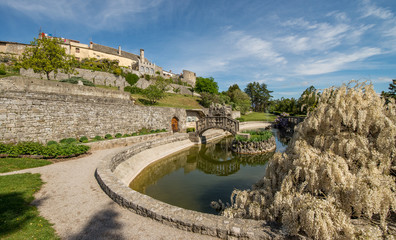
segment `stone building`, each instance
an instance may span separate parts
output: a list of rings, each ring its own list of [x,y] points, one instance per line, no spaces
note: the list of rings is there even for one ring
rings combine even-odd
[[[144,49],[140,49],[140,55],[136,55],[122,50],[121,46],[114,48],[98,44],[91,41],[89,45],[87,44],[80,43],[80,41],[70,39],[60,38],[62,48],[65,48],[67,54],[73,55],[77,60],[81,60],[85,58],[107,59],[118,61],[119,65],[120,66],[130,70],[135,73],[139,73],[142,75],[146,74],[155,76],[158,72],[160,76],[169,77],[168,75],[174,75],[162,70],[164,69],[149,61],[144,55]],[[30,44],[26,44],[13,42],[0,41],[0,55],[9,54],[17,56],[21,56],[25,49]],[[194,72],[183,70],[183,74],[180,76],[180,80],[189,84],[195,87],[196,75]],[[46,37],[51,38],[53,37],[41,32],[38,37],[40,38]]]
[[[13,42],[0,41],[0,53],[3,54],[10,54],[19,56],[23,53],[25,49],[28,44],[19,43]]]
[[[184,82],[185,82],[191,85],[191,86],[195,86],[196,80],[196,73],[186,70],[183,70],[183,73],[181,77],[181,81]]]

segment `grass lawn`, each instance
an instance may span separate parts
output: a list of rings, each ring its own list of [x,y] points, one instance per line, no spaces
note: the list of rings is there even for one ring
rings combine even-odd
[[[95,87],[107,89],[111,90],[115,90],[118,91],[119,90],[118,87],[114,86],[99,85],[95,85]]]
[[[33,174],[27,173],[25,174],[19,174],[4,176],[0,176],[0,239],[59,239],[51,225],[47,220],[39,216],[39,213],[36,207],[30,205],[34,198],[33,194],[39,190],[43,183],[40,178],[40,174]]]
[[[10,77],[11,76],[18,76],[21,74],[15,73],[10,73],[8,72],[4,75],[0,75],[0,78]]]
[[[198,104],[199,97],[178,94],[166,93],[166,96],[155,104],[152,106],[167,107],[171,107],[189,109],[202,109],[202,106]],[[132,94],[132,97],[137,100],[134,102],[138,105],[150,105],[147,100],[143,95],[139,94]]]
[[[253,112],[245,115],[241,115],[241,120],[244,121],[268,121],[270,122],[275,121],[275,120],[277,116],[269,113],[255,112]]]
[[[30,168],[38,167],[47,165],[51,164],[51,162],[47,160],[38,159],[22,158],[0,158],[0,173],[10,172],[13,171]]]

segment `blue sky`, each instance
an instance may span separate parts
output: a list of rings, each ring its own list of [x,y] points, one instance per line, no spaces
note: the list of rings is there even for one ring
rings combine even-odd
[[[37,36],[40,28],[45,32],[61,37],[78,40],[87,44],[91,41],[116,48],[121,45],[123,50],[138,54],[140,48],[145,49],[145,55],[148,59],[167,70],[179,73],[184,69],[196,72],[198,76],[214,77],[221,90],[227,90],[229,86],[236,83],[243,89],[250,82],[266,83],[274,98],[287,97],[299,97],[304,89],[312,85],[319,89],[340,85],[351,80],[371,81],[377,92],[387,90],[392,78],[396,78],[396,1],[392,0],[262,0],[239,1],[231,0],[87,0],[0,0],[0,14],[3,23],[0,32],[0,41],[10,41],[28,43]]]

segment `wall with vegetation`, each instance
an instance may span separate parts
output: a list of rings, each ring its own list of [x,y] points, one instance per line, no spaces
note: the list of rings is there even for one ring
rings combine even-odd
[[[66,79],[72,76],[76,76],[81,77],[90,81],[97,85],[114,86],[119,87],[122,91],[125,86],[129,86],[124,77],[115,75],[111,73],[98,71],[94,71],[86,69],[76,68],[77,74],[67,74],[59,72],[55,79],[53,72],[50,73],[50,79],[54,79],[59,80]],[[27,70],[22,68],[20,70],[20,75],[28,77],[46,79],[45,74],[34,73],[32,69]]]
[[[54,81],[42,80],[19,77],[0,78],[0,141],[6,142],[29,141],[35,141],[46,142],[50,140],[59,140],[64,138],[85,136],[89,137],[102,136],[106,134],[127,133],[132,133],[144,127],[151,129],[167,129],[171,132],[171,119],[176,116],[179,120],[179,129],[185,129],[186,113],[184,109],[137,106],[132,103],[128,94],[120,91],[115,91],[85,86],[81,86]]]

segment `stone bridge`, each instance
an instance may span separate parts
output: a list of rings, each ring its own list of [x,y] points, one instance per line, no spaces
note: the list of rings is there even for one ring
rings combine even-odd
[[[239,130],[239,121],[236,120],[226,116],[210,116],[203,118],[196,122],[196,134],[201,137],[203,133],[208,130],[213,128],[222,129],[229,132],[234,135],[236,135]]]

